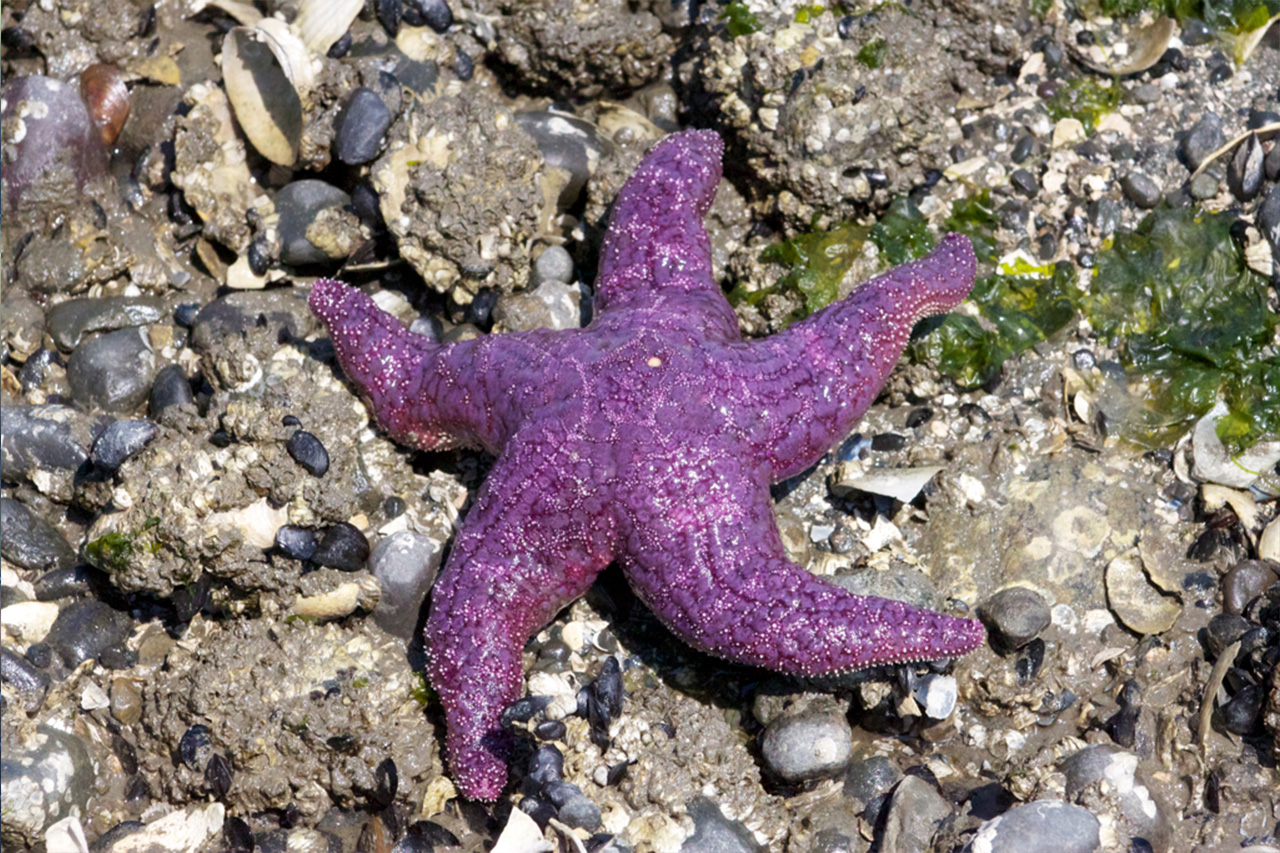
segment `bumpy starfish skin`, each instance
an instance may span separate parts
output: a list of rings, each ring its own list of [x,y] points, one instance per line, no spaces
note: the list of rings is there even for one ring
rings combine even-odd
[[[768,485],[806,469],[850,432],[892,370],[917,319],[954,308],[972,286],[976,261],[967,238],[951,235],[930,255],[866,283],[855,293],[770,338],[746,343],[711,271],[709,242],[701,223],[719,183],[722,142],[713,131],[689,131],[669,136],[654,147],[619,194],[602,252],[594,321],[586,329],[495,335],[442,345],[410,332],[360,292],[330,280],[316,283],[309,304],[328,328],[340,363],[391,437],[415,448],[480,447],[498,457],[458,535],[446,568],[435,588],[426,629],[430,678],[446,709],[448,758],[461,791],[470,798],[495,799],[505,785],[508,736],[499,729],[500,714],[522,691],[521,651],[528,639],[616,559],[637,594],[673,632],[698,649],[735,661],[805,675],[965,654],[984,638],[980,623],[840,590],[787,561],[773,514]]]

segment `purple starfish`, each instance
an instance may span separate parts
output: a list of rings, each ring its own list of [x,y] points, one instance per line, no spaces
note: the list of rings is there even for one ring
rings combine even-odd
[[[341,365],[393,439],[419,449],[480,447],[498,457],[459,533],[445,571],[434,589],[426,632],[430,677],[446,711],[448,757],[463,794],[491,801],[504,788],[509,740],[499,726],[501,711],[522,694],[521,651],[529,638],[579,595],[616,559],[636,593],[671,630],[691,645],[716,656],[790,673],[810,675],[965,654],[984,641],[981,624],[885,599],[852,595],[787,560],[773,514],[769,485],[805,470],[851,431],[895,365],[915,321],[958,305],[972,286],[976,260],[966,237],[949,235],[929,257],[893,270],[776,336],[742,342],[736,317],[712,276],[709,242],[701,223],[721,178],[722,140],[712,131],[689,131],[669,136],[652,149],[618,196],[600,260],[594,321],[584,329],[493,335],[444,345],[411,333],[367,296],[335,281],[317,281],[309,305],[328,328]]]

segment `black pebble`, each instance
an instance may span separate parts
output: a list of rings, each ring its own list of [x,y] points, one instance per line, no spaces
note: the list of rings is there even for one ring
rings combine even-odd
[[[423,842],[428,846],[422,849],[430,850],[434,847],[459,847],[461,843],[457,836],[447,829],[434,822],[425,820],[415,822],[408,827],[405,834],[405,839],[411,838],[417,841]],[[419,848],[412,848],[401,851],[398,844],[393,853],[417,853]]]
[[[518,803],[518,808],[534,820],[540,828],[545,828],[551,819],[556,818],[558,813],[554,805],[536,797],[525,797]]]
[[[235,853],[248,853],[255,849],[255,842],[253,833],[247,822],[238,816],[231,816],[226,821],[223,828],[224,841],[229,849]]]
[[[202,308],[199,304],[191,303],[185,303],[180,305],[175,309],[173,317],[176,324],[189,329],[193,327],[197,316]]]
[[[45,573],[34,582],[34,589],[37,601],[53,601],[87,594],[90,590],[90,580],[92,569],[84,565],[79,565],[72,567],[55,569]]]
[[[28,662],[39,669],[46,669],[53,663],[53,650],[47,643],[39,642],[28,646],[25,656]]]
[[[1021,648],[1034,639],[1049,625],[1051,616],[1048,603],[1038,592],[1022,587],[1009,587],[993,595],[978,608],[978,614],[988,629],[992,645],[998,652],[1007,653]]]
[[[411,9],[416,20],[422,23],[414,26],[425,24],[437,33],[444,34],[453,23],[453,14],[446,0],[404,0],[405,16],[407,20]]]
[[[285,525],[278,529],[275,538],[275,546],[288,557],[299,560],[310,560],[318,547],[318,536],[314,531],[294,525]]]
[[[537,749],[530,758],[528,770],[528,776],[542,788],[563,778],[564,759],[563,752],[553,745],[545,744]]]
[[[166,409],[195,402],[188,379],[182,367],[177,364],[170,364],[160,370],[153,381],[149,399],[149,411],[152,417],[159,418]]]
[[[312,475],[318,477],[324,476],[329,467],[329,456],[322,442],[315,435],[303,430],[296,430],[287,441],[286,448],[290,456]]]
[[[1216,85],[1226,81],[1233,76],[1233,72],[1230,66],[1224,63],[1215,66],[1210,70],[1209,77],[1209,81],[1211,85]]]
[[[1257,727],[1267,692],[1265,686],[1253,684],[1244,687],[1238,691],[1221,711],[1223,722],[1228,731],[1241,736],[1252,734]]]
[[[402,17],[402,0],[375,0],[375,6],[377,18],[389,35],[394,38],[398,33]]]
[[[1077,33],[1075,39],[1078,46],[1093,46],[1096,42],[1096,36],[1091,30],[1082,30]]]
[[[349,95],[336,120],[333,153],[338,160],[349,165],[358,165],[368,162],[377,156],[383,138],[393,119],[390,111],[378,94],[366,87],[359,87]]]
[[[301,426],[301,422],[300,419],[293,415],[287,415],[282,418],[281,422],[283,426]]]
[[[30,355],[18,374],[18,378],[23,391],[28,391],[42,386],[49,372],[49,368],[54,365],[63,365],[63,361],[56,350],[41,348]]]
[[[1039,188],[1038,183],[1034,175],[1028,169],[1017,169],[1011,175],[1010,180],[1016,190],[1028,197],[1032,197],[1037,193]]]
[[[256,276],[261,277],[267,272],[270,261],[270,256],[265,239],[260,237],[254,239],[250,244],[247,251],[247,259],[251,272]]]
[[[606,661],[600,674],[589,688],[587,707],[587,716],[590,726],[592,740],[603,749],[608,747],[610,722],[621,713],[624,695],[620,666],[616,658],[611,656]]]
[[[474,61],[470,55],[464,51],[460,50],[456,54],[453,66],[453,70],[458,79],[465,82],[471,80],[474,74]]]
[[[1011,158],[1014,163],[1020,164],[1030,157],[1035,148],[1035,138],[1029,134],[1025,134],[1019,138],[1012,151]]]
[[[563,739],[567,732],[567,726],[562,720],[546,720],[535,727],[534,732],[535,736],[542,740],[558,740]]]
[[[896,433],[881,433],[872,437],[871,442],[872,451],[885,452],[900,450],[905,447],[906,441],[905,437]]]
[[[105,474],[114,474],[124,462],[147,446],[159,431],[158,425],[148,420],[138,419],[122,419],[112,423],[98,436],[91,448],[90,459],[99,472]]]
[[[929,422],[933,416],[933,412],[930,408],[924,407],[919,407],[914,409],[908,414],[905,424],[906,428],[917,428]]]
[[[407,505],[405,501],[399,496],[391,496],[386,498],[383,504],[383,509],[384,513],[388,519],[393,519],[398,517],[406,511]]]
[[[201,771],[207,765],[213,754],[213,747],[209,729],[200,723],[190,727],[182,736],[178,745],[178,755],[183,764],[192,770]]]
[[[327,53],[328,57],[336,59],[341,58],[347,54],[352,46],[353,41],[350,30],[341,36],[329,49]]]
[[[71,569],[77,561],[75,551],[62,533],[51,523],[17,500],[5,497],[0,499],[0,551],[5,559],[23,568],[44,572],[56,569]],[[6,441],[5,450],[9,449]]]
[[[73,668],[86,660],[97,658],[107,649],[123,645],[131,633],[134,623],[128,615],[115,610],[105,603],[95,599],[87,599],[73,602],[63,607],[45,638],[46,642],[57,652],[68,667]]]
[[[311,558],[316,564],[333,568],[343,571],[357,571],[363,567],[370,554],[370,547],[367,539],[359,529],[347,522],[342,522],[327,529]]]

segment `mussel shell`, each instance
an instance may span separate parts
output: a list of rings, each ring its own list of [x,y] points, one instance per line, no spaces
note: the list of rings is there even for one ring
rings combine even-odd
[[[104,145],[111,146],[119,135],[130,113],[130,94],[120,71],[116,66],[105,63],[97,63],[85,69],[80,75],[80,92],[91,119],[98,128]]]

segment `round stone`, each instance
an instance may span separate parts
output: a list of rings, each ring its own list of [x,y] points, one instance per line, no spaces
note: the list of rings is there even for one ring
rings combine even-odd
[[[1189,133],[1184,137],[1180,147],[1181,153],[1189,169],[1193,171],[1197,169],[1217,150],[1227,141],[1222,129],[1220,117],[1216,113],[1208,112],[1191,128]]]
[[[119,413],[129,413],[140,407],[147,399],[156,370],[155,354],[146,339],[144,332],[138,329],[121,329],[86,341],[76,348],[68,361],[67,374],[73,398],[87,408]]]
[[[1051,615],[1048,603],[1039,593],[1024,587],[1010,587],[995,594],[978,608],[978,614],[988,629],[993,646],[999,651],[1008,652],[1020,649],[1041,633],[1050,623]]]
[[[349,207],[351,200],[347,193],[323,181],[309,179],[291,182],[277,193],[274,201],[279,217],[279,230],[281,243],[280,258],[286,264],[299,265],[325,262],[332,259],[330,254],[307,239],[307,229],[325,209]]]
[[[549,246],[539,256],[535,264],[536,279],[540,283],[551,281],[565,283],[573,282],[574,263],[571,254],[562,246]]]
[[[363,567],[370,555],[370,548],[367,539],[361,531],[353,525],[343,522],[327,528],[311,559],[319,565],[337,569],[341,571],[357,571]]]
[[[95,781],[94,766],[86,746],[79,738],[40,723],[34,737],[21,742],[6,745],[4,759],[0,764],[0,809],[3,813],[6,843],[24,844],[29,849],[44,848],[43,830],[70,814],[83,813]]]
[[[1100,825],[1098,819],[1086,809],[1056,800],[1038,800],[1011,809],[1004,814],[981,825],[970,843],[973,849],[981,849],[993,853],[1092,853],[1100,848]]]
[[[309,473],[317,477],[323,477],[329,467],[330,462],[328,453],[322,442],[312,433],[302,430],[296,430],[286,442],[286,449],[290,456]]]
[[[74,668],[84,661],[96,658],[109,649],[122,646],[131,634],[135,622],[127,614],[115,610],[103,602],[93,599],[73,602],[64,606],[44,640],[59,654],[68,668]]]
[[[309,529],[293,525],[284,525],[277,530],[275,538],[275,546],[288,557],[299,560],[310,560],[314,554],[319,542],[319,538],[315,532]]]
[[[182,367],[177,364],[170,364],[160,369],[153,382],[149,397],[148,410],[152,417],[159,418],[168,408],[195,403],[188,379]]]
[[[1244,560],[1232,567],[1222,579],[1223,609],[1228,614],[1241,614],[1250,602],[1280,580],[1280,565],[1267,560]]]
[[[852,748],[852,733],[847,719],[842,715],[831,712],[821,712],[781,718],[772,722],[765,733],[761,747],[764,764],[777,777],[789,783],[835,776],[845,769],[850,759]]]
[[[61,532],[49,522],[14,498],[0,498],[0,551],[5,559],[23,568],[44,572],[59,569],[70,571],[76,562],[76,553]]]
[[[126,460],[146,447],[159,431],[158,425],[148,420],[121,419],[111,424],[98,436],[91,449],[90,458],[98,472],[109,474],[114,473]]]
[[[369,556],[369,571],[381,584],[382,594],[374,614],[374,621],[387,633],[409,640],[416,635],[423,602],[439,571],[443,557],[444,543],[413,531],[397,532],[381,540]]]
[[[366,87],[360,87],[351,92],[339,113],[334,126],[333,154],[340,161],[349,165],[357,165],[371,161],[378,154],[383,138],[393,119],[391,112],[378,94]]]
[[[1127,199],[1137,207],[1141,209],[1152,209],[1160,202],[1162,196],[1159,186],[1150,178],[1138,172],[1129,172],[1122,180],[1122,189]]]

